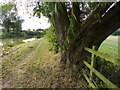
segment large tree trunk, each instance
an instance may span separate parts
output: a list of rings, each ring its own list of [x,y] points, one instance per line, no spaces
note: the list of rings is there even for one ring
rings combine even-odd
[[[65,63],[67,58],[66,59],[66,54],[64,54],[62,53],[66,53],[63,49],[64,42],[66,38],[68,27],[69,29],[70,22],[68,17],[66,8],[65,7],[65,3],[60,3],[62,7],[63,11],[62,12],[59,8],[58,11],[58,15],[60,16],[58,16],[54,14],[54,21],[56,29],[56,33],[58,37],[61,50],[62,55],[63,54],[62,57],[61,61],[64,63]]]
[[[74,66],[72,65],[76,65],[80,70],[83,64],[83,61],[87,59],[87,57],[89,54],[88,52],[84,50],[84,47],[88,47],[90,48],[94,45],[98,47],[97,49],[98,49],[101,43],[111,34],[120,27],[120,3],[119,1],[116,5],[111,8],[106,12],[106,10],[110,7],[112,3],[107,4],[106,7],[103,8],[100,2],[93,11],[86,20],[82,23],[77,21],[77,27],[79,28],[79,32],[81,37],[79,38],[75,38],[70,45],[68,49],[68,51],[64,52],[66,51],[62,50],[62,57],[61,62],[66,64],[69,65],[67,64]],[[55,22],[57,29],[57,34],[59,38],[60,42],[62,42],[61,45],[62,46],[64,42],[66,37],[66,33],[69,26],[70,21],[69,20],[67,16],[66,9],[63,10],[65,10],[63,14],[59,13],[60,17],[59,18],[57,17],[55,18]],[[80,14],[76,12],[75,11],[77,7],[77,3],[75,8],[75,4],[73,4],[74,7],[73,10],[78,20]],[[99,19],[96,19],[95,16],[97,14],[99,14]]]

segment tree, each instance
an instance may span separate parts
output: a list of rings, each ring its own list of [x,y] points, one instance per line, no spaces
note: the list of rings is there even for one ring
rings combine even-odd
[[[86,57],[90,54],[88,52],[84,50],[84,46],[85,47],[91,48],[93,45],[97,46],[96,50],[97,50],[102,42],[111,34],[120,27],[120,5],[120,1],[116,3],[110,2],[90,2],[86,3],[80,2],[57,2],[53,3],[47,2],[38,2],[36,8],[34,8],[35,14],[39,16],[40,18],[41,13],[45,16],[47,16],[52,24],[56,29],[56,33],[58,37],[62,55],[61,60],[62,63],[66,65],[67,64],[71,66],[76,65],[78,70],[79,69],[82,67],[83,63],[84,60],[88,58]]]
[[[44,31],[44,29],[38,29],[35,31]]]
[[[0,13],[1,17],[0,18],[2,23],[1,24],[5,31],[5,32],[9,33],[11,29],[12,30],[17,32],[21,31],[21,27],[22,23],[24,20],[23,20],[18,16],[17,11],[16,5],[12,3],[6,3],[8,4],[1,5],[0,8]]]

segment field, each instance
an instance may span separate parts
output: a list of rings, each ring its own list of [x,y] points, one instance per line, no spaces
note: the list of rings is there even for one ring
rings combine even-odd
[[[120,47],[119,49],[120,41],[119,43],[120,36],[109,36],[101,45],[99,49],[99,51],[105,54],[109,54],[108,55],[113,57],[117,59],[120,59],[119,53],[120,51]]]

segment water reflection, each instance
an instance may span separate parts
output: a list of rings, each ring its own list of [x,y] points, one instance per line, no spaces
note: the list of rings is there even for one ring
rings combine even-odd
[[[0,46],[3,46],[3,44],[4,43],[0,42]]]
[[[31,39],[22,40],[23,42],[27,42],[35,40],[37,38],[29,38]]]

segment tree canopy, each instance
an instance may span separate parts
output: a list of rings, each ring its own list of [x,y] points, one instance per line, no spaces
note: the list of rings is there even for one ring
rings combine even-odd
[[[120,1],[113,3],[115,2],[72,2],[68,1],[70,2],[38,2],[36,7],[34,9],[34,16],[35,14],[40,17],[41,15],[42,14],[47,17],[48,17],[53,27],[55,27],[55,32],[58,38],[58,40],[61,50],[62,53],[61,62],[67,64],[69,61],[69,64],[76,65],[79,67],[81,67],[83,63],[83,62],[87,57],[89,53],[87,53],[84,49],[84,47],[89,47],[90,49],[93,45],[98,47],[97,48],[97,49],[104,40],[111,34],[120,27],[120,5]]]
[[[6,3],[8,4],[1,5],[0,8],[0,14],[1,18],[0,16],[1,22],[1,24],[3,28],[4,33],[5,32],[9,32],[11,30],[18,32],[21,31],[21,28],[22,22],[25,21],[21,19],[20,16],[18,16],[16,5],[12,3]]]

